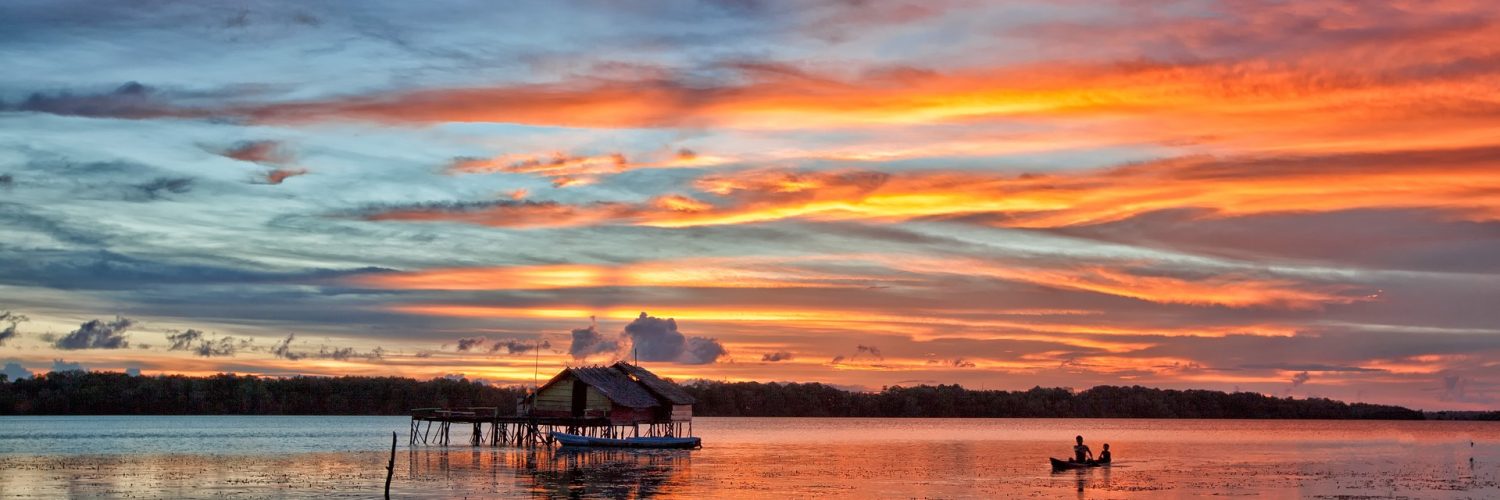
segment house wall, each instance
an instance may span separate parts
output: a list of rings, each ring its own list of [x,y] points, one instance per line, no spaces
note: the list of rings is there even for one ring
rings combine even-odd
[[[542,389],[536,396],[536,401],[532,414],[539,416],[554,416],[563,417],[572,416],[572,403],[573,385],[580,382],[575,378],[570,377]],[[601,417],[609,414],[612,404],[604,394],[590,385],[587,389],[587,398],[585,408],[585,416],[592,417]]]
[[[610,412],[610,418],[611,422],[617,425],[625,425],[637,423],[646,423],[654,421],[653,408],[634,408],[618,405],[614,405]]]

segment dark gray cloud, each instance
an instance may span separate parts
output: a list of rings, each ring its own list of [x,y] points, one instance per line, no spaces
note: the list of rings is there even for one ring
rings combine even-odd
[[[221,123],[239,122],[245,118],[245,114],[237,110],[236,103],[246,99],[255,100],[285,90],[274,85],[244,84],[227,84],[209,88],[168,87],[158,87],[130,81],[111,88],[96,86],[80,90],[66,89],[37,91],[14,103],[0,103],[0,111],[15,111],[67,116],[137,120],[180,118],[212,120]]]
[[[717,339],[702,337],[689,337],[679,332],[675,320],[670,318],[664,319],[649,316],[645,311],[624,328],[625,337],[631,340],[632,354],[644,361],[665,361],[689,364],[708,364],[714,362],[728,353]]]
[[[2,330],[0,330],[0,346],[4,346],[6,342],[19,337],[18,326],[16,323],[11,323]]]
[[[150,201],[163,199],[169,194],[183,194],[192,190],[194,179],[185,177],[160,177],[149,182],[132,186],[139,192],[131,198],[139,200]]]
[[[0,187],[11,187],[14,183],[14,177],[10,174],[0,174]]]
[[[0,312],[0,324],[6,324],[5,328],[0,330],[0,346],[2,346],[8,341],[19,337],[18,325],[23,322],[28,321],[28,317],[7,311]]]
[[[687,342],[682,355],[678,358],[678,362],[689,364],[710,364],[727,355],[727,349],[716,338],[696,337],[687,337]]]
[[[304,353],[296,352],[291,349],[291,344],[295,338],[295,334],[288,334],[287,337],[270,348],[269,352],[273,355],[281,358],[296,361],[308,356]]]
[[[620,341],[604,338],[597,330],[597,325],[591,325],[586,328],[575,329],[571,331],[571,343],[568,351],[574,359],[584,359],[593,355],[617,352],[620,348]]]
[[[184,331],[167,333],[166,337],[169,343],[168,351],[190,351],[199,356],[206,357],[222,357],[233,356],[240,350],[252,347],[252,341],[248,339],[239,339],[229,336],[210,338],[206,334],[198,330],[191,329]]]
[[[60,242],[86,246],[98,246],[105,243],[109,236],[98,229],[67,221],[55,216],[38,213],[35,207],[16,203],[0,202],[0,227],[4,227],[8,232],[26,230],[44,234]],[[0,269],[1,275],[5,269]]]
[[[973,368],[977,366],[975,363],[964,359],[965,358],[956,358],[951,361],[951,365],[958,368]]]
[[[126,332],[135,322],[122,316],[108,323],[97,319],[81,324],[79,328],[56,340],[53,345],[59,349],[71,350],[82,349],[117,349],[129,347],[128,341],[125,337]]]
[[[761,359],[764,362],[773,362],[788,361],[793,359],[793,355],[791,352],[783,351],[779,351],[772,353],[763,355]]]
[[[496,341],[489,346],[489,353],[496,353],[503,350],[508,354],[523,354],[538,349],[549,349],[552,347],[550,341],[543,340],[539,343],[536,341],[527,341],[511,339]]]
[[[836,365],[848,362],[852,363],[860,360],[862,356],[867,364],[872,361],[879,361],[884,360],[883,354],[880,348],[875,346],[861,344],[856,346],[856,352],[852,355],[847,356],[843,355],[837,355],[829,361],[829,364]],[[938,364],[942,362],[936,360],[928,360],[928,364]],[[871,366],[881,367],[883,365],[868,365]]]
[[[194,113],[169,104],[156,89],[136,82],[128,82],[110,91],[90,94],[77,94],[65,91],[50,94],[38,92],[9,108],[11,110],[71,116],[135,119],[194,116]]]
[[[314,269],[292,272],[272,272],[256,267],[253,263],[230,261],[215,265],[177,263],[168,258],[152,259],[136,257],[107,250],[54,250],[9,248],[0,243],[0,261],[6,262],[7,266],[0,266],[0,283],[38,285],[56,289],[113,290],[138,290],[147,285],[164,285],[229,283],[244,285],[317,281],[353,274],[383,271],[375,268],[365,268],[345,270]],[[87,241],[86,235],[74,228],[58,227],[56,229],[82,243]],[[5,220],[5,205],[0,203],[0,220]]]
[[[483,200],[479,201],[429,202],[396,204],[372,204],[355,210],[344,212],[343,216],[374,221],[400,221],[405,220],[422,221],[445,220],[501,227],[539,227],[578,224],[588,221],[592,223],[602,220],[624,220],[644,213],[647,209],[640,206],[618,202],[593,202],[581,205],[574,205],[550,201]]]
[[[103,294],[126,297],[134,303],[126,313],[141,316],[167,316],[198,319],[209,322],[252,322],[265,325],[283,325],[283,331],[301,331],[314,325],[325,331],[347,331],[362,337],[408,339],[418,334],[432,338],[448,337],[457,332],[490,326],[479,321],[461,318],[431,318],[377,310],[406,294],[364,294],[339,287],[330,281],[322,281],[252,284],[244,284],[232,287],[200,286],[193,284],[144,286]],[[261,346],[268,347],[274,340]]]
[[[466,352],[481,346],[489,340],[483,337],[473,337],[471,338],[463,338],[458,340],[456,348],[458,352]]]
[[[305,359],[327,359],[345,361],[352,359],[377,360],[384,358],[385,349],[381,347],[376,347],[369,351],[359,351],[351,347],[339,347],[319,346],[317,351],[294,349],[293,344],[296,334],[289,334],[286,338],[280,341],[266,351],[277,357],[294,361]]]
[[[331,348],[326,346],[320,346],[319,351],[309,356],[318,359],[330,359],[342,361],[354,358],[366,356],[360,354],[351,347],[335,347]]]
[[[27,183],[29,194],[45,196],[63,196],[74,199],[113,201],[148,202],[172,198],[192,191],[199,186],[199,180],[175,170],[156,165],[126,160],[96,161],[81,161],[73,158],[71,154],[23,149],[20,153],[27,158],[18,173]],[[34,205],[39,208],[51,206],[43,203]]]
[[[168,343],[168,350],[174,351],[179,350],[187,350],[192,348],[192,345],[201,340],[204,334],[201,330],[189,329],[188,330],[179,332],[168,332],[166,336]]]
[[[5,363],[3,369],[0,369],[0,373],[6,376],[8,380],[13,381],[25,378],[33,378],[33,373],[18,362],[10,361]]]
[[[91,161],[81,161],[73,159],[67,155],[33,151],[25,151],[29,158],[25,165],[25,169],[31,172],[52,175],[61,180],[86,177],[134,180],[168,172],[155,166],[127,160]]]
[[[80,363],[74,362],[67,362],[61,359],[54,358],[50,372],[57,372],[82,371],[87,371],[86,367]]]

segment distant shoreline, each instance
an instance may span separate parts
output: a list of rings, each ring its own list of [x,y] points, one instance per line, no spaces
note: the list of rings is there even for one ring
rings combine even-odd
[[[696,399],[694,414],[703,417],[980,418],[1051,418],[1273,420],[1427,420],[1500,421],[1500,411],[1420,411],[1398,406],[1340,402],[1321,398],[1278,398],[1255,393],[1100,386],[1081,391],[1038,387],[1023,391],[973,390],[956,385],[889,387],[875,393],[853,392],[818,383],[779,383],[692,381],[682,387]],[[33,378],[0,383],[0,415],[28,416],[119,415],[277,415],[402,416],[419,407],[479,407],[512,408],[525,391],[523,387],[496,387],[469,380],[441,378],[425,381],[399,377],[300,377],[274,378],[225,374],[203,377],[175,375],[139,376],[105,372],[53,372]]]
[[[1378,422],[1500,422],[1500,418],[1433,418],[1411,419],[1347,418],[1308,418],[1208,417],[1063,417],[1059,416],[1043,417],[910,417],[900,416],[878,417],[815,416],[732,416],[700,415],[695,418],[730,419],[799,419],[832,420],[836,419],[867,420],[1201,420],[1224,421],[1308,421],[1344,422],[1355,421]],[[0,418],[18,417],[231,417],[235,418],[252,417],[366,417],[407,418],[408,414],[240,414],[218,413],[132,414],[114,413],[67,414],[0,414]]]

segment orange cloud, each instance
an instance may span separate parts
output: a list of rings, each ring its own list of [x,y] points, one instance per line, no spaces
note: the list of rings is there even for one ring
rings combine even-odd
[[[1296,330],[1279,324],[1142,327],[1114,325],[1103,319],[1097,324],[1032,322],[1001,319],[970,318],[950,316],[943,311],[911,310],[896,314],[874,313],[862,310],[805,308],[726,308],[654,306],[653,310],[677,319],[706,322],[753,323],[775,323],[777,327],[789,329],[830,328],[864,331],[871,329],[855,325],[880,325],[879,333],[904,336],[921,341],[948,339],[997,340],[1002,339],[1041,340],[1063,343],[1102,342],[1097,339],[1070,339],[1059,335],[1171,337],[1222,337],[1228,335],[1290,336]],[[604,319],[627,321],[644,309],[641,305],[601,308],[573,305],[538,307],[515,307],[443,304],[410,304],[389,307],[393,311],[411,314],[457,317],[486,318],[576,319],[594,316]],[[934,327],[971,327],[977,331],[934,331]],[[1142,344],[1135,342],[1126,344],[1138,349]]]
[[[1321,286],[1284,279],[1265,279],[1236,273],[1213,275],[1196,279],[1133,274],[1124,270],[1100,265],[1085,265],[1063,268],[1033,268],[972,260],[919,258],[913,257],[891,260],[887,264],[910,272],[981,276],[1040,285],[1053,288],[1085,291],[1160,303],[1240,308],[1251,307],[1268,307],[1292,309],[1320,309],[1329,304],[1346,304],[1374,299],[1374,295],[1359,292],[1348,286]]]
[[[462,158],[455,160],[447,170],[452,173],[477,173],[498,172],[540,174],[550,176],[600,174],[624,171],[629,163],[624,155],[620,153],[598,156],[571,156],[558,152],[548,156],[530,155],[504,155],[491,158]]]
[[[958,172],[923,172],[911,173],[762,171],[715,175],[699,179],[698,188],[728,198],[725,209],[645,219],[644,224],[671,227],[758,222],[791,218],[822,220],[874,219],[901,220],[922,217],[989,213],[1005,215],[995,223],[1012,227],[1058,227],[1113,221],[1156,210],[1200,208],[1225,216],[1283,212],[1333,211],[1366,208],[1438,208],[1480,221],[1500,218],[1500,161],[1492,149],[1372,155],[1224,160],[1189,158],[1080,173],[1012,176]]]
[[[261,140],[259,141],[247,141],[238,143],[233,146],[223,150],[219,154],[225,157],[241,161],[277,165],[289,164],[296,158],[281,141]]]
[[[1066,63],[1048,62],[996,67],[972,67],[938,71],[907,67],[880,67],[828,75],[771,63],[729,65],[721,70],[739,75],[718,85],[682,82],[659,76],[644,80],[582,80],[535,84],[415,90],[329,100],[268,105],[229,111],[263,122],[354,120],[395,123],[493,122],[593,128],[686,127],[792,130],[840,127],[862,128],[995,121],[1065,127],[1073,138],[1080,128],[1105,143],[1138,142],[1161,144],[1223,143],[1247,150],[1338,151],[1468,147],[1490,143],[1500,126],[1493,114],[1481,111],[1496,105],[1494,72],[1464,70],[1464,61],[1491,60],[1500,55],[1498,30],[1457,27],[1447,32],[1412,32],[1407,40],[1381,39],[1378,46],[1351,47],[1323,46],[1304,54],[1283,53],[1182,64],[1156,62],[1144,54],[1122,54],[1118,62]],[[1166,28],[1196,32],[1201,26],[1181,25]]]
[[[1004,123],[1067,128],[1052,139],[1098,138],[1102,143],[1200,144],[1227,145],[1231,150],[1269,152],[1333,152],[1455,148],[1491,144],[1500,128],[1496,115],[1500,27],[1491,5],[1481,2],[1250,1],[1204,3],[1188,11],[1152,4],[1133,5],[1090,20],[1037,21],[1000,27],[971,51],[995,50],[993,38],[1024,41],[1035,57],[1008,64],[960,66],[947,60],[920,61],[924,66],[863,64],[840,59],[836,65],[812,56],[803,66],[774,62],[719,61],[710,65],[678,68],[629,66],[636,71],[611,71],[611,64],[594,68],[593,74],[546,82],[478,84],[464,87],[405,89],[294,102],[232,105],[226,109],[176,108],[151,100],[111,111],[125,117],[212,116],[278,123],[341,120],[407,124],[489,122],[574,127],[615,128],[661,127],[802,130],[835,127],[867,129],[934,124]],[[61,96],[27,104],[43,111],[90,114]],[[856,12],[818,15],[820,28],[869,18],[870,5]],[[150,94],[137,85],[122,89],[129,96]],[[913,154],[899,150],[872,154]]]
[[[1012,175],[972,172],[930,172],[885,173],[865,171],[802,172],[778,170],[761,170],[704,176],[695,187],[720,198],[711,204],[674,194],[640,206],[612,203],[581,205],[502,203],[394,210],[369,216],[375,220],[449,220],[505,227],[571,226],[597,224],[627,224],[666,227],[741,224],[789,219],[902,221],[916,218],[990,215],[989,223],[1006,227],[1048,228],[1112,222],[1159,210],[1198,209],[1216,217],[1291,212],[1323,212],[1370,208],[1416,208],[1441,210],[1469,220],[1500,220],[1500,149],[1482,148],[1469,150],[1418,151],[1386,154],[1220,159],[1192,157],[1092,171],[1038,175]]]
[[[719,288],[847,287],[862,288],[873,284],[902,281],[894,278],[827,273],[783,264],[774,259],[743,258],[739,259],[694,259],[642,262],[620,265],[565,264],[561,265],[433,269],[401,273],[372,274],[354,278],[352,282],[365,286],[396,289],[455,290],[524,290],[596,287],[696,287]]]
[[[1129,298],[1158,303],[1245,308],[1320,309],[1327,305],[1373,300],[1375,296],[1351,286],[1314,284],[1281,278],[1262,278],[1243,273],[1209,274],[1190,278],[1147,274],[1101,263],[1058,265],[1017,261],[902,255],[844,254],[788,258],[760,257],[700,258],[607,265],[587,264],[432,269],[397,273],[369,274],[350,279],[355,284],[379,288],[423,290],[535,290],[604,287],[773,288],[866,288],[877,285],[938,286],[950,277],[985,278]],[[867,264],[890,271],[853,274],[824,271],[815,267],[818,263]],[[1004,312],[1009,315],[1076,315],[1090,311],[1024,309]],[[969,311],[989,315],[997,311]]]
[[[556,152],[548,154],[520,154],[502,155],[490,158],[457,158],[446,169],[451,174],[478,174],[499,172],[536,175],[552,179],[555,187],[562,187],[588,184],[603,176],[639,169],[690,168],[720,165],[733,160],[724,157],[701,155],[686,148],[671,152],[653,152],[643,161],[631,161],[625,154],[617,152],[605,155],[589,156],[579,156]]]
[[[692,86],[667,80],[631,81],[588,81],[527,85],[421,90],[348,99],[266,106],[243,111],[265,122],[346,119],[417,123],[454,122],[498,122],[591,127],[620,127],[715,125],[762,128],[928,123],[1000,116],[1128,116],[1147,113],[1159,118],[1217,115],[1227,119],[1273,113],[1327,111],[1342,103],[1375,98],[1384,103],[1412,103],[1419,97],[1440,98],[1467,85],[1479,89],[1484,78],[1449,79],[1440,86],[1423,81],[1381,81],[1358,77],[1359,68],[1347,68],[1351,75],[1329,74],[1327,69],[1249,62],[1232,62],[1215,65],[1125,64],[1091,65],[1044,64],[938,72],[906,68],[876,69],[846,78],[809,74],[793,67],[771,72],[739,65],[746,83],[711,87]]]
[[[441,204],[412,206],[378,210],[363,217],[368,220],[381,221],[449,221],[492,226],[521,228],[582,226],[600,224],[610,224],[633,220],[643,209],[620,203],[597,203],[589,205],[570,205],[554,202],[518,200],[513,199],[485,203],[465,204]]]

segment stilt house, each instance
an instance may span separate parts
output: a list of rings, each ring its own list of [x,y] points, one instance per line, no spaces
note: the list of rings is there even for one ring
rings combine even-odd
[[[607,419],[611,425],[667,424],[691,423],[694,398],[674,383],[661,378],[646,369],[623,362],[608,366],[578,367],[567,368],[552,378],[524,401],[522,408],[523,414],[535,417],[590,419]]]

